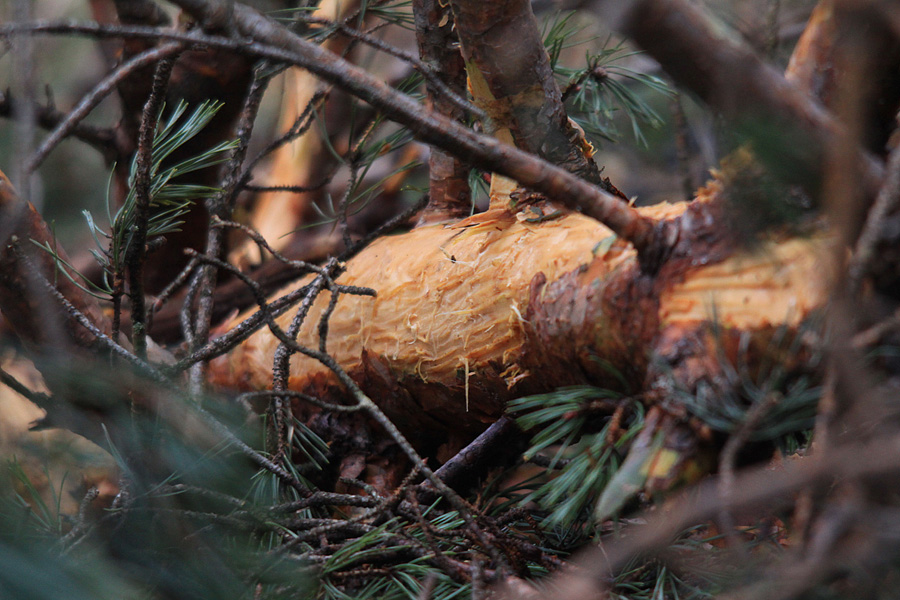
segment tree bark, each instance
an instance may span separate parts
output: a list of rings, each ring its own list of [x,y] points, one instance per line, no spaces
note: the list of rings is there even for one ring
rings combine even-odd
[[[508,129],[513,139],[501,139],[524,150],[538,155],[593,183],[600,183],[599,169],[579,142],[578,132],[568,120],[546,51],[528,0],[508,0],[488,3],[469,0],[453,0],[451,4],[474,98],[492,119],[495,130]],[[583,134],[579,140],[584,143]]]
[[[56,252],[61,261],[70,261],[64,250],[57,245],[54,235],[33,206],[19,198],[7,177],[0,171],[0,271],[0,311],[7,322],[26,347],[39,354],[57,350],[70,351],[72,347],[91,348],[97,343],[95,337],[65,313],[58,302],[48,296],[38,277],[53,283],[63,296],[105,333],[110,333],[110,324],[98,302],[63,275],[57,262],[49,252],[39,249],[36,244],[48,246]]]
[[[457,45],[453,16],[449,6],[437,0],[414,0],[413,8],[419,52],[423,61],[434,67],[445,84],[461,97],[465,97],[467,76],[464,62]],[[468,180],[470,166],[451,154],[437,148],[432,148],[429,160],[429,203],[420,219],[422,224],[462,218],[471,212],[471,196]],[[465,116],[461,107],[452,102],[426,80],[426,88],[432,109],[456,121],[462,121]]]

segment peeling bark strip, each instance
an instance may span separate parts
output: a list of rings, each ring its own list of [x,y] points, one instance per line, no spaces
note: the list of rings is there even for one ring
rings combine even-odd
[[[492,120],[496,130],[508,129],[513,140],[500,139],[541,157],[595,184],[601,184],[600,171],[585,149],[585,140],[569,121],[529,0],[511,0],[487,2],[480,0],[451,0],[474,99]]]
[[[661,205],[641,209],[641,214],[659,224],[666,223],[682,232],[676,256],[654,277],[641,272],[635,251],[597,222],[576,213],[534,224],[524,215],[494,209],[448,227],[424,226],[403,235],[379,239],[349,263],[341,284],[373,286],[377,298],[342,297],[330,321],[329,352],[415,443],[433,444],[441,431],[450,437],[468,438],[501,415],[508,399],[562,386],[588,382],[610,386],[615,382],[605,365],[611,365],[633,382],[648,376],[650,356],[665,353],[687,385],[716,374],[716,338],[705,333],[713,315],[729,340],[744,335],[766,337],[777,325],[795,326],[825,299],[823,238],[769,241],[756,251],[734,249],[719,222],[719,184],[713,184],[693,204]],[[271,386],[271,365],[278,340],[263,330],[211,366],[213,381],[220,385],[260,390]],[[306,357],[295,357],[291,364],[289,389],[338,398],[343,392],[330,370]],[[327,298],[316,302],[297,339],[303,346],[316,347],[318,321],[326,307]],[[278,320],[285,327],[290,314]]]

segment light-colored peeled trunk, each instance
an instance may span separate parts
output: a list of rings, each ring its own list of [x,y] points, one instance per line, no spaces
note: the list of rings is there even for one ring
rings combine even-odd
[[[339,283],[375,288],[377,297],[342,296],[329,323],[328,351],[401,428],[413,437],[442,435],[466,437],[500,416],[508,399],[578,383],[614,384],[609,365],[637,385],[651,385],[650,358],[659,352],[685,364],[671,365],[690,385],[715,357],[715,348],[696,349],[686,358],[676,341],[695,335],[714,319],[726,336],[767,335],[777,326],[794,327],[824,303],[827,289],[826,239],[820,236],[768,241],[751,250],[738,249],[708,233],[719,204],[705,192],[692,204],[657,205],[640,210],[655,219],[680,221],[684,237],[697,249],[672,259],[655,275],[642,274],[634,250],[596,221],[574,213],[540,222],[527,221],[534,212],[489,211],[451,226],[427,225],[402,235],[380,238],[350,262]],[[253,390],[270,388],[273,359],[279,341],[265,329],[211,366],[215,384]],[[305,356],[292,357],[289,388],[331,398],[341,397],[341,388],[328,368]],[[328,302],[327,292],[316,302],[297,339],[302,345],[318,347],[317,323]],[[293,315],[285,314],[277,320],[286,329]],[[718,184],[711,185],[712,196],[718,195]]]

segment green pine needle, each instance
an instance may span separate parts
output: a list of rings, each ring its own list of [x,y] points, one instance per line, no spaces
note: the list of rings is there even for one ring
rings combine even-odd
[[[218,188],[179,182],[174,184],[173,180],[226,161],[237,144],[237,140],[223,142],[203,152],[172,165],[163,165],[165,160],[204,129],[222,107],[222,102],[202,102],[192,113],[187,114],[188,105],[184,102],[179,103],[168,117],[159,123],[151,155],[150,203],[152,212],[147,226],[147,240],[177,232],[183,223],[182,219],[194,201],[213,197],[222,190]],[[107,211],[107,218],[110,223],[110,232],[101,228],[90,211],[81,211],[96,245],[90,252],[104,269],[105,280],[99,284],[92,282],[69,263],[49,244],[36,244],[54,258],[58,270],[77,286],[90,295],[107,300],[113,293],[112,278],[124,272],[124,260],[134,236],[137,200],[134,185],[136,168],[136,156],[132,163],[128,180],[129,190],[122,205],[114,215]]]
[[[552,393],[521,398],[510,403],[510,411],[520,413],[516,422],[525,430],[538,429],[525,456],[532,457],[545,452],[549,453],[549,466],[546,478],[532,486],[521,499],[521,503],[535,502],[548,512],[541,526],[549,530],[559,528],[566,530],[586,521],[586,515],[617,471],[625,451],[643,426],[643,407],[638,403],[633,403],[633,414],[624,430],[611,446],[607,441],[612,424],[608,421],[600,432],[585,434],[584,430],[588,422],[588,409],[590,401],[603,400],[625,401],[623,395],[614,391],[588,386],[578,386],[560,389]]]
[[[672,97],[673,92],[663,80],[652,75],[638,72],[618,64],[626,59],[640,53],[627,49],[621,41],[612,46],[610,37],[606,39],[597,51],[586,51],[583,68],[575,69],[560,65],[560,56],[564,49],[592,42],[598,39],[580,36],[584,28],[574,23],[574,12],[556,14],[544,24],[543,37],[552,68],[558,77],[563,90],[571,87],[573,91],[566,99],[569,115],[585,132],[594,143],[601,140],[618,141],[621,135],[614,121],[615,114],[620,111],[628,118],[635,141],[646,146],[642,127],[647,126],[656,129],[662,126],[664,121],[642,97],[643,93],[650,92]]]
[[[821,356],[818,350],[810,351],[805,341],[820,328],[812,319],[793,333],[785,326],[776,330],[764,353],[770,360],[753,371],[739,356],[737,364],[731,364],[720,348],[719,357],[722,376],[715,386],[709,382],[700,382],[695,391],[691,392],[675,386],[673,401],[681,405],[715,431],[731,434],[744,422],[751,407],[777,395],[778,400],[755,427],[748,438],[753,441],[774,441],[778,443],[790,443],[792,435],[809,429],[813,426],[822,389],[818,372]],[[719,339],[720,331],[716,324],[713,331],[715,339]]]

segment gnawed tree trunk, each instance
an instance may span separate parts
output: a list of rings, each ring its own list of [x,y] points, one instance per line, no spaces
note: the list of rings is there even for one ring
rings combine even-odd
[[[717,378],[719,345],[733,351],[742,337],[764,341],[778,326],[794,327],[824,302],[824,240],[819,237],[768,240],[752,251],[736,245],[727,224],[725,197],[741,190],[729,189],[731,173],[706,190],[690,205],[664,205],[635,212],[613,197],[594,213],[638,247],[638,252],[597,221],[560,208],[577,204],[558,192],[559,188],[583,191],[554,170],[524,162],[520,155],[486,144],[482,152],[491,159],[487,164],[523,181],[557,189],[558,204],[525,199],[516,209],[504,205],[451,226],[427,225],[404,235],[381,239],[351,262],[340,283],[375,288],[376,299],[343,296],[329,322],[328,351],[407,434],[424,446],[458,445],[498,417],[509,399],[578,382],[615,385],[609,366],[624,374],[636,388],[663,390],[672,383],[690,388],[702,380]],[[277,339],[262,331],[212,367],[212,380],[221,385],[251,389],[269,388]],[[309,359],[294,357],[289,387],[322,397],[339,398],[345,393],[330,370]],[[318,325],[327,301],[319,299],[298,338],[302,345],[318,347]],[[656,261],[637,253],[664,242]],[[653,357],[666,359],[672,375],[654,367]],[[458,150],[475,144],[462,136],[452,147]]]
[[[501,415],[509,399],[579,383],[621,387],[618,372],[651,403],[662,399],[677,385],[692,391],[703,382],[718,383],[724,358],[735,362],[742,347],[754,348],[750,361],[764,361],[769,339],[778,328],[794,329],[826,301],[830,253],[825,234],[772,236],[753,248],[739,245],[729,225],[729,197],[754,193],[751,173],[760,173],[753,162],[740,156],[691,203],[642,208],[639,214],[666,244],[661,265],[648,266],[635,249],[599,222],[544,200],[520,202],[518,208],[493,200],[491,210],[454,224],[421,226],[406,234],[378,240],[349,263],[339,283],[374,288],[377,297],[342,296],[329,320],[327,351],[404,432],[428,452],[444,442],[456,448]],[[543,89],[554,82],[539,69],[515,79],[498,66],[511,58],[491,56],[491,36],[516,30],[524,40],[527,29],[509,24],[530,7],[516,3],[517,11],[479,13],[469,2],[453,2],[456,20],[470,20],[462,31],[476,33],[462,42],[474,96],[509,142],[567,164],[577,162],[590,171],[590,156],[567,132],[569,125],[556,95]],[[215,384],[249,390],[269,388],[278,339],[264,330],[212,365],[211,376]],[[340,398],[346,395],[331,370],[309,357],[292,357],[289,388],[321,397]],[[297,338],[302,346],[317,348],[319,323],[329,302],[327,297],[316,301]],[[540,129],[551,142],[558,133],[560,144],[539,144],[526,134]],[[543,110],[526,100],[540,91],[550,99]],[[278,323],[286,329],[291,317],[281,316]],[[305,408],[295,404],[297,414],[308,415]]]
[[[422,451],[447,456],[501,415],[509,399],[580,383],[622,388],[619,373],[648,404],[670,399],[676,387],[692,391],[701,385],[719,386],[728,362],[746,361],[749,370],[766,360],[774,332],[795,329],[826,301],[832,252],[827,234],[771,236],[751,248],[739,244],[730,225],[730,198],[754,193],[755,163],[740,155],[691,202],[638,209],[658,239],[666,239],[665,259],[651,269],[634,248],[597,221],[541,199],[511,206],[497,189],[489,211],[454,224],[421,226],[408,233],[378,240],[350,262],[339,283],[375,288],[376,297],[342,296],[329,320],[327,350]],[[590,153],[566,132],[569,123],[550,92],[550,107],[539,110],[523,99],[552,83],[552,77],[539,78],[530,86],[503,73],[503,57],[491,57],[489,38],[462,39],[473,95],[509,142],[549,156],[553,147],[590,167]],[[211,366],[211,378],[216,385],[254,390],[272,387],[272,368],[279,340],[263,330]],[[297,354],[291,360],[288,388],[320,397],[350,399],[336,377],[324,364]],[[456,19],[476,19],[464,30],[510,32],[511,14],[466,15],[466,1],[453,4]],[[318,298],[296,338],[301,346],[319,347],[319,325],[330,298]],[[559,144],[533,147],[526,135],[515,136],[518,129],[561,135]],[[294,401],[294,414],[307,419],[317,411]],[[816,56],[796,59],[794,68],[816,65]],[[667,401],[667,409],[684,418],[687,409]],[[286,330],[292,316],[280,316],[279,325]]]
[[[329,322],[328,351],[408,436],[425,446],[468,439],[502,414],[508,399],[579,383],[616,386],[610,367],[648,388],[661,384],[662,371],[650,368],[653,356],[668,359],[675,375],[685,387],[717,376],[720,348],[735,348],[734,340],[745,336],[765,338],[778,326],[795,327],[825,301],[827,285],[827,238],[820,235],[768,240],[756,249],[736,248],[722,222],[722,185],[715,181],[691,204],[659,205],[641,209],[643,215],[678,228],[680,240],[671,258],[655,276],[641,271],[635,251],[598,222],[573,212],[543,221],[537,214],[552,214],[556,207],[545,203],[522,211],[492,210],[449,226],[432,225],[378,240],[348,264],[340,283],[375,288],[376,298],[343,296]],[[211,367],[215,384],[252,390],[269,388],[277,338],[262,330]],[[341,387],[330,370],[309,357],[292,358],[289,388],[324,397],[342,397]],[[328,297],[318,299],[297,338],[301,346],[318,347],[318,323],[328,303]],[[707,334],[712,322],[721,332],[720,340]],[[278,318],[285,329],[292,315]]]

